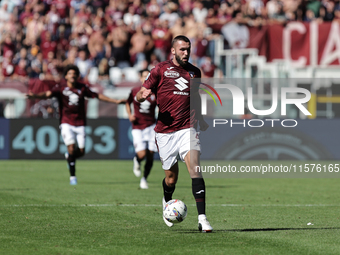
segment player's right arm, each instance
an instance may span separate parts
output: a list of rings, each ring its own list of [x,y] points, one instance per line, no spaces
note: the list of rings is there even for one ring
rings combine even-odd
[[[160,82],[161,78],[159,65],[156,66],[156,67],[152,69],[147,77],[144,82],[140,90],[136,95],[136,100],[139,102],[144,102],[147,98],[151,96],[152,92],[152,89],[155,89]]]
[[[52,91],[48,90],[49,91],[46,91],[35,94],[30,91],[26,95],[27,98],[30,99],[44,99],[52,97]]]
[[[131,110],[131,104],[133,99],[132,94],[132,90],[131,92],[128,99],[127,100],[125,106],[126,106],[126,110],[128,115],[128,117],[130,121],[130,122],[134,122],[136,118],[135,117],[132,113]]]
[[[141,87],[140,91],[136,94],[136,98],[138,102],[144,102],[150,95],[151,97],[152,92],[151,89],[148,89],[144,87]]]

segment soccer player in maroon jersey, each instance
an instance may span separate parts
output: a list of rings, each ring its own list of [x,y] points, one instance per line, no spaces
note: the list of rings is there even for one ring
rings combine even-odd
[[[190,40],[186,37],[181,35],[173,38],[171,50],[172,59],[160,63],[153,68],[136,97],[139,102],[144,102],[155,90],[159,111],[158,118],[155,129],[156,135],[156,142],[165,174],[163,182],[163,189],[164,193],[163,202],[163,207],[166,202],[172,199],[179,172],[177,159],[178,157],[185,162],[191,178],[192,178],[192,192],[195,198],[198,212],[198,227],[201,232],[211,232],[213,229],[207,219],[205,213],[205,183],[201,172],[196,172],[196,166],[200,166],[200,143],[196,129],[194,128],[199,121],[200,130],[204,131],[208,128],[208,124],[204,121],[198,107],[190,109],[190,96],[193,102],[200,103],[200,97],[198,91],[197,81],[192,78],[201,78],[201,73],[199,69],[188,62],[190,55],[191,45]],[[165,223],[170,227],[173,225],[163,217]],[[191,86],[195,86],[193,90],[189,90]]]
[[[140,89],[140,87],[134,87],[131,91],[127,100],[126,105],[126,109],[130,120],[132,124],[132,132],[133,142],[136,154],[134,158],[134,164],[133,171],[137,178],[141,175],[140,166],[140,162],[146,157],[146,162],[144,168],[144,172],[140,182],[140,189],[148,189],[148,184],[146,180],[151,170],[153,163],[154,158],[154,154],[157,150],[155,142],[155,134],[154,130],[156,121],[155,116],[156,100],[155,95],[152,95],[145,100],[144,102],[140,103],[134,99],[137,93]],[[150,73],[148,69],[140,70],[140,81],[143,83],[148,75]],[[134,114],[132,114],[131,107],[131,103],[133,106],[133,110]]]
[[[107,97],[105,95],[94,92],[86,85],[77,81],[80,73],[78,67],[74,65],[67,65],[64,71],[65,80],[56,85],[50,90],[36,94],[29,92],[26,96],[31,99],[35,98],[42,99],[56,97],[59,103],[60,123],[61,134],[63,138],[64,142],[67,147],[67,152],[65,155],[68,163],[70,174],[70,185],[77,185],[77,179],[75,173],[75,165],[76,159],[84,155],[85,151],[85,131],[86,119],[85,98],[97,98],[100,100],[116,104],[125,103],[127,100],[119,100]],[[77,140],[78,147],[75,145]]]

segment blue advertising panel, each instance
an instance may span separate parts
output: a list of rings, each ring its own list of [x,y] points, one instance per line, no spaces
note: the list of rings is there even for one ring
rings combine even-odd
[[[201,147],[201,159],[253,160],[306,160],[310,159],[315,160],[340,159],[340,154],[337,147],[340,143],[340,119],[297,120],[299,125],[293,127],[277,127],[273,128],[267,125],[255,128],[247,124],[247,119],[244,126],[239,124],[232,126],[219,124],[214,126],[212,119],[207,119],[209,130],[200,133]],[[0,119],[0,159],[63,159],[66,148],[61,137],[58,120],[54,119]],[[83,159],[132,159],[135,154],[132,139],[130,122],[126,119],[103,118],[99,119],[89,119],[86,129],[86,153]],[[154,159],[160,159],[157,152]]]
[[[8,159],[9,157],[9,121],[8,119],[0,118],[0,159]]]
[[[14,119],[10,121],[10,134],[7,136],[10,137],[10,159],[63,159],[66,151],[66,147],[60,134],[59,121],[55,119]],[[118,153],[119,144],[118,137],[118,119],[89,119],[85,130],[86,134],[85,151],[84,159],[118,159]]]
[[[120,146],[119,151],[119,159],[131,159],[135,156],[135,152],[134,150],[132,134],[131,135],[132,127],[130,121],[127,119],[122,119],[120,120],[119,121],[119,142]],[[154,156],[155,159],[159,159],[159,155],[157,151]]]
[[[120,143],[119,154],[119,158],[122,159],[131,159],[134,157],[135,153],[133,145],[133,141],[131,132],[132,130],[131,122],[127,119],[121,119],[119,122],[119,134],[120,132],[119,139]]]

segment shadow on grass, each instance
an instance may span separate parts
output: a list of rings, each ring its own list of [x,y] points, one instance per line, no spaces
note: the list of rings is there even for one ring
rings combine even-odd
[[[136,182],[139,187],[139,180],[141,179],[134,178],[136,179],[131,181],[125,182],[118,182],[120,181],[115,182],[111,181],[111,182],[101,181],[93,182],[95,181],[89,182],[81,182],[81,184],[92,185],[132,185],[136,185]],[[215,186],[206,186],[207,189],[217,189],[230,188],[234,188],[239,186],[237,185],[219,185]],[[193,187],[189,186],[184,186],[182,185],[175,188],[180,189],[186,188],[190,189]],[[152,181],[148,181],[149,184],[155,184],[156,182]],[[159,187],[161,187],[161,182],[158,182],[156,183],[159,183]]]
[[[316,230],[340,230],[340,227],[334,227],[316,228],[310,227],[312,228],[264,228],[244,229],[225,229],[213,230],[212,234],[213,233],[222,232],[256,232],[275,231],[299,231],[304,230],[302,231],[309,230],[307,231]],[[174,232],[187,233],[197,233],[198,231],[197,229],[193,230],[183,230],[179,229],[177,230],[173,230]]]
[[[212,189],[230,188],[235,188],[240,186],[238,185],[213,185],[215,186],[206,185],[206,188],[207,190]],[[176,189],[183,189],[183,188],[187,189],[191,189],[193,187],[190,185],[178,185],[177,184]]]
[[[32,189],[29,188],[8,188],[6,189],[5,187],[4,189],[0,189],[0,191],[28,191]]]
[[[81,182],[81,184],[92,185],[119,185],[136,184],[136,182],[110,182],[101,181],[95,182],[88,182],[84,181],[86,182]]]

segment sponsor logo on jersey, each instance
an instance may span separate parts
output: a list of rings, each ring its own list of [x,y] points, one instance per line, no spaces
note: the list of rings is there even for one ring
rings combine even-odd
[[[181,75],[179,73],[175,71],[168,70],[164,72],[164,76],[168,78],[177,78]]]
[[[79,98],[78,94],[74,93],[73,93],[69,95],[69,105],[78,105],[79,99]]]
[[[69,87],[67,87],[62,91],[63,95],[67,96],[69,101],[68,104],[71,105],[78,105],[79,99],[79,95],[76,93],[72,91],[71,91]]]
[[[139,112],[143,113],[147,113],[146,114],[150,112],[150,108],[151,104],[148,100],[143,101],[145,102],[140,103],[140,107]]]
[[[188,92],[174,91],[173,94],[180,95],[189,95],[189,93]]]
[[[181,77],[175,80],[177,83],[178,84],[173,85],[181,91],[174,91],[173,94],[182,95],[189,95],[189,93],[188,92],[184,92],[182,91],[188,88],[187,82],[188,84],[189,82],[187,80],[182,77]]]
[[[74,92],[70,91],[69,87],[67,87],[63,90],[62,94],[63,92],[63,95],[68,96],[69,96]]]
[[[178,83],[174,85],[176,86],[174,87],[176,87],[181,91],[182,91],[188,88],[188,86],[186,85],[188,82],[187,80],[182,77],[179,78],[175,80]]]

